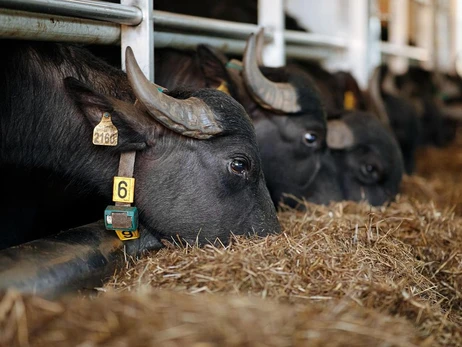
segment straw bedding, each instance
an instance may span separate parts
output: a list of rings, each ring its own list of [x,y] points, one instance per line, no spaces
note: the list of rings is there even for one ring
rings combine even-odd
[[[283,234],[262,239],[235,237],[228,247],[183,248],[166,243],[166,248],[136,261],[132,259],[92,298],[70,297],[54,302],[31,296],[24,296],[11,291],[0,297],[0,345],[11,346],[158,346],[302,346],[462,346],[462,184],[459,179],[462,168],[462,140],[447,149],[423,149],[419,155],[417,176],[404,178],[401,196],[387,206],[375,208],[363,203],[342,202],[324,206],[306,204],[306,212],[298,212],[282,207],[279,216],[283,229]]]

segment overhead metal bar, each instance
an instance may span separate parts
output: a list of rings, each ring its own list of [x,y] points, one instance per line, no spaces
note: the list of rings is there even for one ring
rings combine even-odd
[[[384,42],[380,42],[380,51],[384,54],[394,56],[403,57],[411,59],[414,59],[419,61],[426,62],[430,60],[430,55],[428,50],[424,48],[417,47],[405,45],[399,45],[391,43]]]
[[[207,33],[216,36],[221,36],[229,38],[237,38],[246,39],[251,33],[255,33],[258,29],[257,25],[245,23],[240,23],[228,21],[172,13],[163,11],[155,10],[153,13],[154,24],[156,27],[156,31],[168,31],[195,32],[203,34]],[[286,30],[284,33],[284,39],[286,43],[303,45],[304,44],[311,45],[309,44],[334,47],[339,48],[347,48],[347,40],[339,37],[296,31]],[[274,35],[269,31],[265,33],[265,37],[270,41]]]
[[[348,40],[342,37],[327,35],[313,33],[309,33],[298,31],[286,30],[284,33],[284,37],[286,44],[311,45],[321,46],[326,47],[344,49],[348,48]]]
[[[0,0],[0,7],[2,8],[47,14],[92,19],[127,25],[139,25],[143,20],[143,15],[141,10],[137,7],[92,0],[68,0],[64,1],[60,0]]]
[[[74,19],[69,17],[57,16],[50,17],[50,15],[4,9],[0,9],[0,38],[10,38],[28,40],[57,41],[90,44],[96,44],[119,45],[121,32],[120,25],[85,19]],[[234,28],[242,26],[239,36],[234,34],[235,39],[228,38],[227,31],[220,32],[225,38],[202,35],[184,34],[164,32],[156,30],[154,34],[155,40],[155,47],[192,48],[199,43],[208,43],[220,48],[229,53],[241,54],[245,46],[245,41],[250,33],[254,32],[259,28],[255,25],[220,21],[223,28],[233,23]],[[285,38],[287,45],[287,56],[292,57],[291,52],[296,52],[299,59],[301,51],[306,50],[307,59],[315,59],[314,57],[325,56],[334,49],[343,49],[347,47],[347,41],[341,38],[325,35],[292,31],[285,31]],[[159,16],[159,11],[154,11],[154,25],[158,26],[157,21],[161,22],[167,18],[178,20],[178,15]],[[307,49],[307,45],[318,46],[314,53],[310,53],[315,47]],[[182,31],[187,31],[183,25]],[[203,19],[206,23],[209,19]],[[158,25],[164,29],[167,27]],[[170,24],[170,28],[175,27]],[[201,20],[199,17],[193,17]]]
[[[231,38],[247,38],[252,33],[258,31],[258,26],[253,24],[233,22],[215,19],[198,17],[189,15],[179,14],[156,10],[153,10],[153,17],[156,28],[156,31],[178,31],[191,33],[191,32],[212,34],[218,36],[225,36]],[[265,34],[266,38],[271,39],[272,36],[269,32]]]
[[[86,44],[93,44],[116,45],[120,44],[120,25],[112,23],[106,23],[92,20],[80,19],[76,19],[68,17],[56,16],[50,17],[50,15],[12,10],[0,9],[0,38],[27,40],[48,41],[71,42]]]
[[[160,48],[173,47],[179,49],[191,50],[196,48],[198,44],[206,44],[214,47],[226,53],[235,54],[242,54],[245,48],[246,40],[231,39],[207,36],[160,32],[156,31],[154,35],[155,48]],[[286,45],[286,56],[303,60],[320,60],[328,58],[335,50],[331,48],[314,47],[310,47],[294,45]]]

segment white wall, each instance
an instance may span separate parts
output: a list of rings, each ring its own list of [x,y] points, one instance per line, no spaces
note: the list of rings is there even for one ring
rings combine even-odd
[[[287,12],[297,19],[301,25],[316,33],[331,35],[345,35],[348,24],[347,18],[343,14],[347,9],[348,1],[342,0],[286,0],[286,8]]]
[[[333,54],[328,60],[324,62],[324,66],[331,71],[336,70],[343,70],[352,72],[358,81],[361,87],[365,88],[367,86],[369,77],[372,70],[379,62],[380,56],[378,50],[378,46],[374,44],[372,37],[374,33],[378,34],[377,29],[378,22],[374,22],[369,19],[369,13],[371,9],[371,1],[367,0],[286,0],[286,8],[287,12],[298,20],[300,24],[315,33],[342,37],[348,40],[348,47],[343,53],[337,54]],[[375,48],[375,52],[371,51]]]

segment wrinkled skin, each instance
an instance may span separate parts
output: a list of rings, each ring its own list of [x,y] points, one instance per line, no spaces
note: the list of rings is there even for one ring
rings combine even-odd
[[[67,219],[79,219],[94,200],[101,199],[100,215],[112,199],[112,180],[117,172],[119,157],[122,151],[136,150],[135,177],[135,204],[140,210],[140,232],[152,232],[158,239],[164,238],[173,239],[180,243],[201,244],[217,240],[227,244],[231,233],[265,235],[280,230],[275,211],[265,184],[253,125],[242,107],[230,97],[214,90],[180,91],[169,94],[179,100],[194,97],[203,101],[213,112],[223,132],[208,140],[199,140],[182,136],[161,125],[150,116],[142,105],[134,105],[135,97],[125,74],[107,65],[81,48],[58,44],[3,41],[1,46],[10,53],[1,57],[0,81],[2,92],[0,97],[2,146],[0,150],[0,167],[31,171],[41,170],[45,173],[39,178],[56,177],[70,187],[77,187],[73,200],[84,201],[84,209],[60,210],[60,202],[30,191],[30,205],[44,207],[49,213],[66,214]],[[111,112],[114,125],[119,129],[119,145],[115,147],[94,146],[91,141],[93,127],[100,121],[103,112]],[[19,233],[18,229],[13,228],[3,233]],[[48,225],[48,232],[59,231]],[[0,248],[12,245],[1,243]],[[9,173],[2,169],[2,175]]]
[[[391,200],[398,192],[404,169],[401,155],[398,144],[392,135],[377,119],[366,113],[357,111],[342,114],[341,119],[346,123],[354,135],[355,141],[353,145],[341,150],[331,150],[337,168],[338,178],[342,188],[342,192],[345,199],[357,201],[366,200],[373,205],[380,205]]]
[[[227,58],[206,46],[198,46],[197,53],[172,50],[156,50],[156,81],[168,88],[172,88],[183,85],[197,88],[206,87],[217,88],[224,80],[231,95],[242,104],[254,122],[266,180],[273,202],[277,204],[282,201],[294,207],[297,201],[291,198],[284,199],[284,194],[291,194],[298,198],[320,203],[325,203],[340,199],[340,191],[337,185],[331,183],[334,176],[332,163],[330,161],[325,141],[326,129],[325,113],[314,84],[307,74],[297,68],[261,68],[264,75],[271,80],[277,82],[289,82],[297,89],[302,111],[296,114],[281,114],[261,107],[250,95],[244,83],[239,69],[226,67]],[[178,72],[178,66],[183,67]]]

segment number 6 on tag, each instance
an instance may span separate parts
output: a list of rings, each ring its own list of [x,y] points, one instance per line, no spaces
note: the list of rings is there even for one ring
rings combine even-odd
[[[129,203],[133,203],[134,197],[134,191],[135,179],[127,177],[122,177],[114,176],[113,193],[113,201],[116,202]]]

